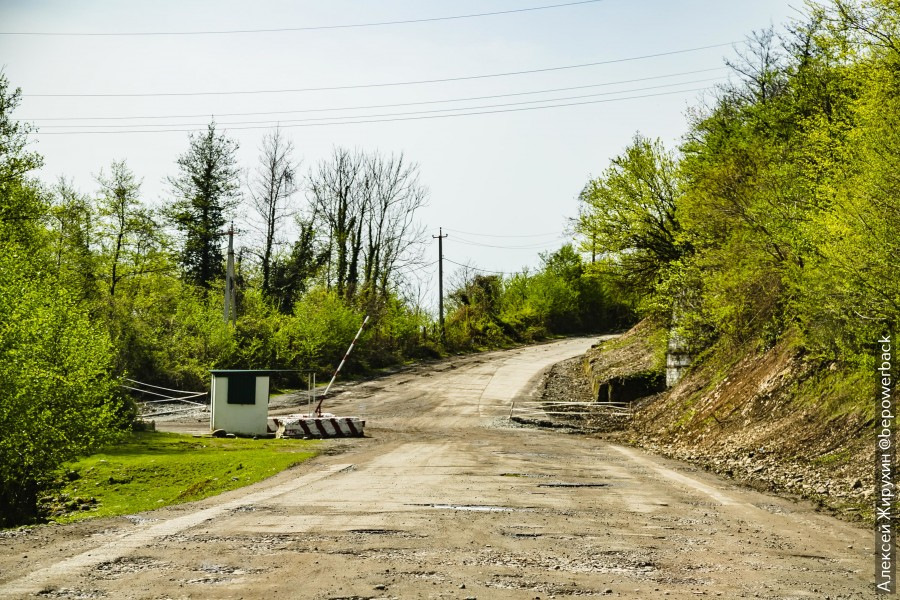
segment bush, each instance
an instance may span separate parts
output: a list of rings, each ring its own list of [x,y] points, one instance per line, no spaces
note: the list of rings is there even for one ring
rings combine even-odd
[[[11,526],[37,520],[37,499],[63,463],[113,440],[126,420],[126,405],[116,393],[117,387],[109,374],[113,356],[110,341],[105,332],[95,327],[70,293],[33,273],[31,262],[10,248],[0,248],[0,526]]]

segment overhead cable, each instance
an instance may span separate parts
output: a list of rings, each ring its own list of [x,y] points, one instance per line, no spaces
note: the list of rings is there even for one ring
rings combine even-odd
[[[22,94],[23,97],[164,97],[199,96],[242,95],[328,91],[354,89],[404,86],[486,79],[576,69],[635,61],[694,52],[733,45],[736,42],[728,42],[678,50],[647,54],[638,56],[576,64],[524,70],[476,75],[459,76],[446,78],[334,86],[282,89],[236,91],[176,92],[121,93],[52,93]]]
[[[538,11],[582,5],[599,3],[604,0],[581,0],[573,2],[488,12],[436,17],[361,23],[308,26],[277,28],[220,30],[182,31],[120,32],[50,32],[40,31],[32,32],[8,31],[0,32],[0,35],[17,36],[89,37],[159,36],[225,35],[236,34],[250,34],[294,32],[361,28],[389,26],[468,19]]]
[[[359,110],[448,103],[521,96],[576,90],[669,78],[716,71],[726,71],[727,67],[717,67],[670,74],[576,86],[500,94],[400,103],[337,107],[288,110],[226,113],[216,113],[217,117],[272,115],[349,110]],[[36,122],[41,121],[90,121],[113,120],[166,119],[195,118],[203,118],[210,117],[209,113],[202,114],[111,116],[21,118],[22,121]]]
[[[347,120],[328,122],[302,123],[285,125],[277,122],[273,122],[267,125],[258,125],[231,127],[226,129],[231,131],[268,129],[277,126],[284,128],[310,127],[410,121],[479,115],[510,113],[546,109],[588,105],[647,98],[701,91],[709,88],[695,88],[690,89],[609,99],[582,101],[540,106],[533,106],[492,110],[478,110],[470,112],[462,112],[450,114],[438,114],[422,115],[418,113],[397,113],[402,114],[421,116],[407,116],[391,118],[374,118],[348,117]],[[66,135],[99,134],[148,133],[195,132],[202,130],[196,129],[173,128],[172,129],[135,130],[93,131],[53,131],[47,132],[37,131],[33,135]]]
[[[495,271],[478,268],[463,264],[449,259],[445,256],[443,260],[464,268],[476,271],[493,274],[506,275],[510,275],[510,273],[499,271]]]
[[[453,238],[456,243],[461,243],[466,245],[491,248],[509,250],[530,250],[541,249],[551,244],[555,244],[564,240],[567,239],[565,236],[556,238],[552,240],[547,240],[543,242],[538,242],[525,245],[513,246],[507,246],[491,244],[462,239],[457,236]]]
[[[445,230],[466,235],[470,235],[482,237],[501,238],[527,238],[540,237],[557,236],[561,233],[557,231],[538,234],[503,235],[470,232],[444,227]]]
[[[344,115],[325,117],[309,117],[301,119],[290,119],[274,122],[270,119],[263,120],[216,122],[219,126],[226,128],[237,125],[254,125],[265,124],[269,126],[276,124],[280,126],[297,123],[325,122],[353,118],[371,118],[390,117],[417,114],[426,114],[449,113],[459,111],[529,105],[614,95],[693,84],[701,82],[718,81],[718,79],[699,80],[624,90],[543,99],[460,107],[456,108],[434,109],[429,110],[371,114],[365,115]],[[80,125],[49,125],[43,126],[56,129],[70,129],[90,127],[101,127],[111,129],[119,128],[150,127],[184,127],[203,128],[207,127],[207,122],[202,123],[142,124],[120,124],[104,125],[100,124]]]

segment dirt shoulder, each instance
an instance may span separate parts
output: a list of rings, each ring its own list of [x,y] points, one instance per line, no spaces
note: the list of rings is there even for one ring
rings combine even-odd
[[[814,396],[811,391],[826,384],[810,364],[804,362],[786,343],[764,352],[749,352],[731,364],[695,368],[675,388],[635,401],[633,421],[608,427],[604,438],[630,444],[668,457],[685,461],[760,490],[808,500],[850,522],[871,520],[874,488],[874,437],[864,415],[849,413],[835,415],[825,396]],[[628,361],[636,365],[630,372],[643,375],[656,363],[647,335],[658,335],[643,325],[614,342],[591,350],[579,361],[574,360],[555,366],[549,373],[542,393],[547,402],[585,397],[585,389],[597,390],[602,381],[629,376]],[[604,425],[594,422],[592,433]],[[834,380],[838,375],[827,373]]]

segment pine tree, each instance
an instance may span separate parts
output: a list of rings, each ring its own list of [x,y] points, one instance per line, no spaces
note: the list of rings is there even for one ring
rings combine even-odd
[[[190,149],[178,159],[179,175],[168,179],[176,198],[166,211],[173,224],[184,236],[180,260],[186,280],[201,286],[208,288],[211,281],[223,274],[222,229],[240,199],[240,172],[236,160],[237,142],[216,131],[214,120],[203,135],[190,135]]]

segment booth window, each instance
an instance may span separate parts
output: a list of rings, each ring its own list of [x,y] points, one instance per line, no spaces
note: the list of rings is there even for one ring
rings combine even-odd
[[[232,373],[228,375],[228,381],[227,404],[247,404],[251,405],[256,403],[255,395],[256,391],[256,378],[255,374],[249,373]]]

